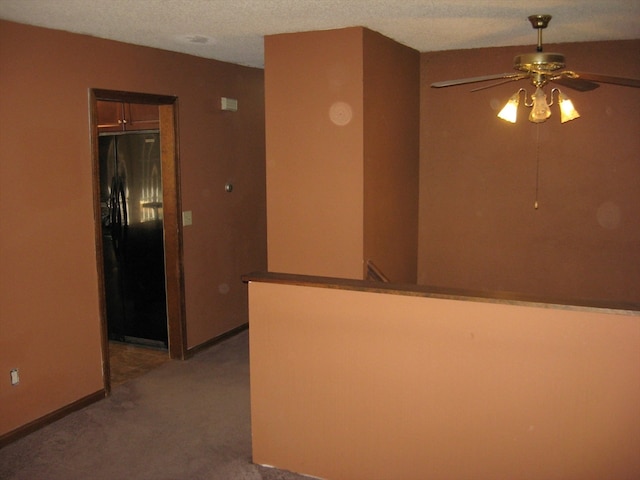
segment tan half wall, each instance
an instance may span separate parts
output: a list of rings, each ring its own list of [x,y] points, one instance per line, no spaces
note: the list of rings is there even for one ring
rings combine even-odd
[[[520,302],[455,298],[369,288],[356,289],[324,284],[284,284],[249,279],[251,396],[253,461],[327,479],[475,479],[479,478],[564,479],[640,478],[640,372],[640,316],[637,312]]]

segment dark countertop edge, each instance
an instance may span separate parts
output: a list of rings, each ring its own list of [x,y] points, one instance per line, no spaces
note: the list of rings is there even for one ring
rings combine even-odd
[[[614,302],[590,300],[568,300],[554,299],[508,292],[486,292],[421,285],[385,283],[372,281],[269,272],[253,272],[242,276],[242,281],[246,283],[252,282],[273,283],[322,288],[329,288],[410,296],[491,303],[549,308],[556,308],[626,315],[633,315],[640,316],[640,304],[624,302]]]

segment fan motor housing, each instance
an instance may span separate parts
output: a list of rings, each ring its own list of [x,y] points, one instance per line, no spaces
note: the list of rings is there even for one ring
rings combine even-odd
[[[552,72],[565,67],[565,60],[564,55],[557,53],[549,53],[538,52],[519,55],[514,58],[514,69],[525,72],[538,72],[545,73]]]

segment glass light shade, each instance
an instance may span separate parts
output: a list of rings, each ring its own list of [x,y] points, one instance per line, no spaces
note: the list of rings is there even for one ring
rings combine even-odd
[[[545,121],[551,116],[551,111],[547,102],[546,96],[543,91],[539,86],[532,96],[533,107],[529,116],[529,120],[535,123],[540,123]]]
[[[511,97],[503,108],[498,114],[497,116],[502,119],[511,123],[516,123],[517,115],[517,111],[519,103],[519,91]]]
[[[558,97],[559,105],[561,113],[561,124],[566,122],[580,117],[580,115],[574,107],[572,102],[565,94],[558,90]]]

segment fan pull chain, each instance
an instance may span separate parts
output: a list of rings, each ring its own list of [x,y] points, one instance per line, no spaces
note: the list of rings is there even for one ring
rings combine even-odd
[[[536,177],[535,194],[534,209],[538,210],[538,203],[539,181],[539,172],[540,154],[539,156],[540,150],[540,145],[539,132],[540,124],[536,124]]]

